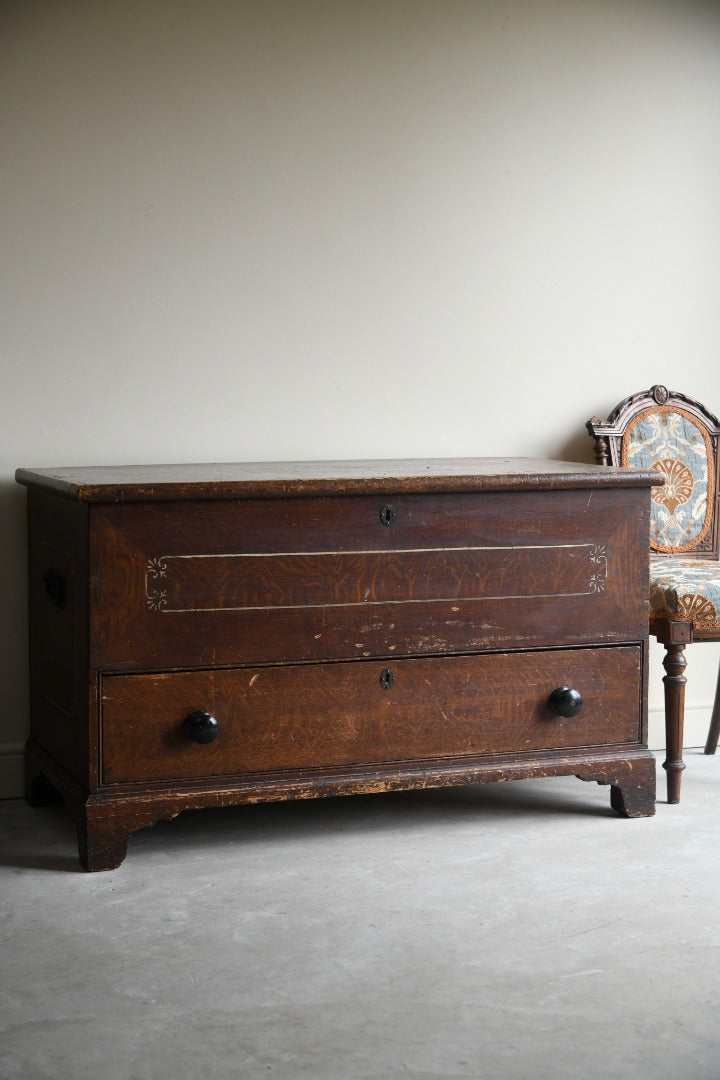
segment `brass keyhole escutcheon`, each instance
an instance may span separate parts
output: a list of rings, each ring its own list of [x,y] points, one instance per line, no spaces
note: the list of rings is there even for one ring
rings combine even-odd
[[[390,689],[396,681],[396,677],[393,671],[389,668],[385,668],[380,673],[379,679],[381,687],[385,690]]]

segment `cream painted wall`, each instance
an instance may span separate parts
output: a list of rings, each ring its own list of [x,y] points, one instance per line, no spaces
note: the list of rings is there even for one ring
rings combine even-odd
[[[5,2],[0,10],[0,172],[2,427],[0,443],[0,528],[4,639],[0,656],[4,703],[0,734],[0,792],[17,793],[27,719],[23,493],[11,481],[15,467],[119,462],[528,453],[591,461],[583,422],[629,393],[661,380],[720,409],[720,9],[713,3],[621,0],[474,0],[154,0]],[[703,737],[718,650],[690,649],[688,728]],[[662,746],[659,681],[651,690],[654,743]]]

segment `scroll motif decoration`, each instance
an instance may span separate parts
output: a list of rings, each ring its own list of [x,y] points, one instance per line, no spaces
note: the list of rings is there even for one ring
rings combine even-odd
[[[608,573],[608,554],[607,547],[602,545],[595,545],[590,552],[590,562],[598,568],[590,577],[589,587],[591,592],[597,593],[605,590]]]
[[[151,586],[150,581],[156,582],[167,577],[167,565],[163,557],[149,558],[146,569],[145,582],[146,600],[148,608],[153,611],[160,611],[167,606],[167,590],[155,585]]]

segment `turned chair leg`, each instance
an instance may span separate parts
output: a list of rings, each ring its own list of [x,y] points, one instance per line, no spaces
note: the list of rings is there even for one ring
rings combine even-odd
[[[705,748],[705,754],[715,755],[716,750],[720,734],[720,670],[719,668],[717,686],[709,731]]]
[[[684,675],[686,664],[684,643],[666,643],[663,664],[667,673],[663,680],[665,688],[666,756],[663,766],[667,773],[668,804],[678,804],[680,799],[681,778],[685,765],[682,759],[684,718],[684,703],[686,679]]]

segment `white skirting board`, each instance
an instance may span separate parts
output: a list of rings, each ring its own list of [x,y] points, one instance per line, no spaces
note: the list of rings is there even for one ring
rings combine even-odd
[[[685,748],[704,748],[707,737],[713,702],[691,703],[686,702],[684,722],[684,735],[683,742]],[[651,750],[658,752],[665,752],[665,724],[664,707],[659,705],[649,707],[649,728],[648,743]]]

